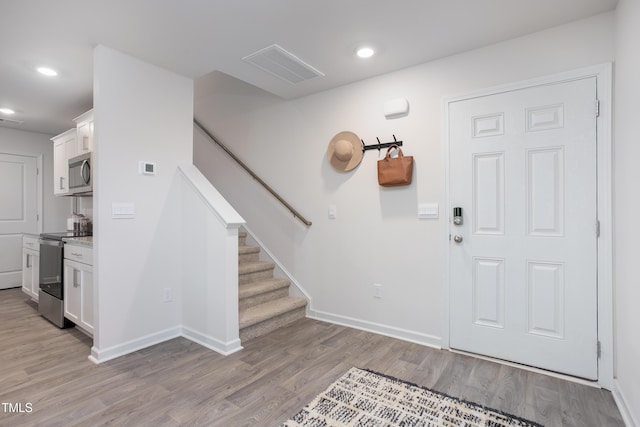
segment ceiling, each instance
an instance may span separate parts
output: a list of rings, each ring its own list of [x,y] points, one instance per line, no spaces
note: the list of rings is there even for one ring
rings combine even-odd
[[[1,126],[55,135],[74,126],[72,119],[92,107],[92,53],[95,46],[102,44],[194,79],[214,71],[221,71],[284,98],[295,98],[421,63],[484,46],[615,9],[618,0],[400,0],[317,0],[0,0],[0,108],[7,107],[16,111],[14,115],[0,117],[23,122],[19,125],[0,121]],[[323,77],[292,84],[248,64],[242,58],[271,44],[277,44],[323,73]],[[354,55],[354,49],[366,42],[378,51],[374,57],[362,60]],[[43,63],[59,71],[56,78],[45,78],[33,69]]]

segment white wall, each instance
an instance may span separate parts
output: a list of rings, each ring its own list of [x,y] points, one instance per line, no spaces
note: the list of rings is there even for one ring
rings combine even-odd
[[[41,172],[41,178],[43,181],[43,194],[42,198],[39,202],[43,208],[43,231],[48,232],[62,231],[66,229],[66,218],[71,212],[71,198],[65,197],[57,197],[53,195],[53,144],[50,140],[51,136],[39,133],[17,130],[8,128],[0,127],[0,153],[18,154],[37,157],[41,155],[43,164]]]
[[[296,220],[225,156],[195,131],[194,162],[241,214],[247,224],[313,297],[313,315],[429,344],[446,346],[445,284],[447,240],[443,146],[443,98],[466,92],[610,61],[614,53],[614,13],[609,13],[550,30],[418,66],[292,101],[284,101],[219,73],[196,81],[196,117],[225,143],[260,176],[314,224],[308,229]],[[415,157],[414,181],[410,186],[399,188],[379,188],[376,179],[377,151],[368,151],[359,167],[348,173],[339,173],[332,169],[326,158],[327,145],[333,135],[344,130],[354,131],[369,145],[378,137],[385,142],[395,137],[404,141],[404,153]],[[410,101],[410,115],[404,118],[386,121],[383,115],[384,101],[404,96]],[[418,220],[417,204],[433,202],[440,204],[439,220]],[[382,284],[382,299],[372,298],[372,283]],[[327,214],[328,205],[337,205],[337,220],[328,220]]]
[[[640,210],[640,198],[638,194],[640,147],[638,135],[638,101],[640,97],[640,54],[638,48],[640,37],[640,5],[637,1],[621,0],[616,10],[617,30],[615,77],[615,146],[614,152],[615,178],[614,205],[615,215],[614,256],[616,355],[617,386],[619,394],[626,403],[629,414],[634,420],[635,425],[640,426],[640,341],[638,331],[640,323],[640,290],[637,266],[638,242],[640,238],[640,224],[637,219],[637,214]]]
[[[94,112],[95,116],[94,189],[94,232],[95,284],[97,291],[97,320],[92,355],[95,360],[102,361],[147,345],[178,335],[181,318],[181,235],[180,180],[177,170],[178,164],[191,162],[192,155],[193,81],[100,45],[94,51]],[[112,219],[112,203],[134,203],[136,219]],[[139,160],[157,162],[156,176],[144,176],[138,173]],[[163,302],[164,288],[173,289],[173,302]]]

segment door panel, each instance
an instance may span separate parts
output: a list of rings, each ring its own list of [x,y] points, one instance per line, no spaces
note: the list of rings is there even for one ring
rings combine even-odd
[[[597,272],[596,233],[596,78],[586,78],[573,81],[528,88],[449,103],[450,166],[450,205],[463,207],[463,225],[451,225],[451,234],[462,238],[450,243],[450,346],[454,348],[591,379],[597,379]]]
[[[475,216],[474,217],[474,234],[481,234],[500,235],[504,233],[504,153],[490,153],[488,154],[474,155],[474,185],[473,200]]]
[[[528,333],[557,338],[564,339],[564,319],[566,315],[564,300],[564,264],[555,263],[528,262],[527,288],[528,292]]]
[[[564,151],[562,147],[553,147],[544,149],[528,150],[527,175],[527,191],[528,197],[527,201],[528,235],[550,237],[563,235],[563,225],[565,216],[564,209]]]
[[[37,233],[37,172],[36,159],[32,157],[6,154],[0,154],[0,289],[20,286],[22,277],[22,242],[21,233]]]
[[[478,325],[490,326],[500,328],[504,328],[504,260],[500,259],[490,259],[474,258],[473,275],[474,323]]]

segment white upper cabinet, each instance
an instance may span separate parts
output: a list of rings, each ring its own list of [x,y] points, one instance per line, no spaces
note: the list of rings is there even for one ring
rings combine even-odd
[[[93,110],[91,110],[74,119],[77,124],[77,155],[93,151],[93,127],[94,123],[93,118]]]
[[[76,129],[71,129],[63,133],[52,138],[53,144],[53,152],[54,162],[53,166],[54,178],[54,195],[63,195],[68,194],[69,190],[68,175],[68,158],[77,155],[77,146]]]
[[[78,126],[52,138],[53,143],[54,171],[54,195],[65,195],[69,194],[68,160],[82,154],[93,151],[93,110],[89,111],[74,119]]]

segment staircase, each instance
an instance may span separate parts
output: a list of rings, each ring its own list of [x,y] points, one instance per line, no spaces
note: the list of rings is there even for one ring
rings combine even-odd
[[[239,314],[240,336],[242,342],[265,334],[305,317],[307,301],[303,298],[289,296],[289,287],[290,283],[287,279],[275,278],[274,273],[275,263],[268,261],[261,261],[259,256],[260,252],[260,246],[248,246],[246,242],[247,232],[239,230]]]

